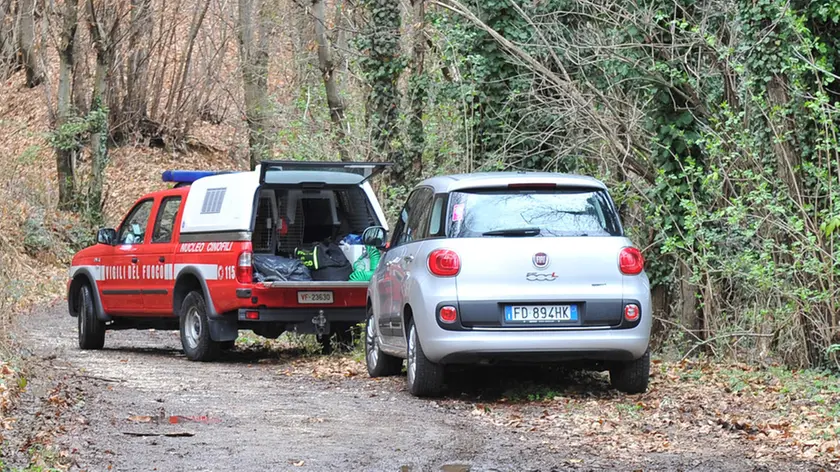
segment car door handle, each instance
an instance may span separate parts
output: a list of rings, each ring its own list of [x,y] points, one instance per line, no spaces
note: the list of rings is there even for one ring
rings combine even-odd
[[[159,258],[159,262],[163,263],[164,261],[165,263],[165,258],[164,256],[160,256]]]
[[[138,263],[139,259],[137,257],[133,257],[131,260],[132,263],[134,264]]]

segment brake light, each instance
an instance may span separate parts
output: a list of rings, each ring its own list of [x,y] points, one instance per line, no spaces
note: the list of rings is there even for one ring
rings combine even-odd
[[[259,320],[260,316],[258,311],[246,311],[245,314],[245,318],[249,320]]]
[[[455,322],[457,318],[457,309],[452,306],[445,306],[440,309],[439,314],[439,319],[444,323],[450,324]]]
[[[458,255],[454,251],[446,249],[437,249],[430,254],[428,260],[428,266],[431,273],[438,276],[445,277],[455,276],[460,272],[460,260]]]
[[[636,275],[642,272],[644,268],[644,259],[640,251],[634,247],[626,247],[620,252],[619,259],[619,267],[621,272],[626,275]]]
[[[239,283],[253,283],[253,275],[252,264],[253,254],[249,249],[239,254],[236,270],[236,278]]]
[[[624,313],[624,317],[626,321],[630,322],[634,322],[638,320],[640,316],[640,309],[638,305],[633,304],[629,304],[625,306]]]

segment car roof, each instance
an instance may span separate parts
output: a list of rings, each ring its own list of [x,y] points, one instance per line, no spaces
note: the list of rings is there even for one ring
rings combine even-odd
[[[478,172],[480,173],[459,174],[447,175],[430,178],[423,181],[418,186],[432,187],[436,193],[444,193],[466,189],[494,187],[503,187],[509,184],[542,184],[553,183],[560,187],[588,187],[606,190],[604,183],[592,177],[573,174],[542,172]]]

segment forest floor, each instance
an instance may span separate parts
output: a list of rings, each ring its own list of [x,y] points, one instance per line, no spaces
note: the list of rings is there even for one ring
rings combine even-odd
[[[314,355],[301,344],[269,343],[248,335],[239,340],[236,349],[214,363],[192,363],[183,356],[176,331],[109,331],[104,351],[82,351],[77,348],[75,319],[68,316],[61,298],[18,317],[13,332],[20,371],[0,365],[2,470],[289,470],[456,471],[665,470],[670,471],[837,470],[840,463],[839,429],[840,381],[829,374],[773,368],[759,370],[739,365],[654,361],[650,390],[645,395],[627,396],[610,389],[605,374],[561,371],[547,368],[521,369],[487,368],[466,370],[452,376],[447,396],[437,399],[415,399],[405,391],[405,378],[369,379],[358,352],[330,356]]]

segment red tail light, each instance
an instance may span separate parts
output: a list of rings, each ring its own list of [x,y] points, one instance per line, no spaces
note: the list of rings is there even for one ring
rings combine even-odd
[[[452,306],[444,306],[440,309],[439,316],[440,320],[444,323],[450,324],[455,322],[457,318],[457,309]]]
[[[454,251],[446,249],[436,249],[429,255],[428,264],[429,269],[432,274],[443,277],[449,277],[457,275],[460,270],[460,258]]]
[[[246,311],[245,314],[245,318],[249,320],[259,320],[260,316],[258,311]]]
[[[619,266],[622,273],[626,275],[636,275],[642,272],[644,268],[644,259],[640,251],[634,247],[627,247],[621,250],[619,257]]]
[[[239,254],[236,269],[236,278],[239,283],[253,283],[253,275],[252,264],[253,254],[249,249]]]
[[[639,319],[640,315],[640,309],[638,305],[633,304],[625,305],[624,314],[624,318],[629,322],[634,322]]]

